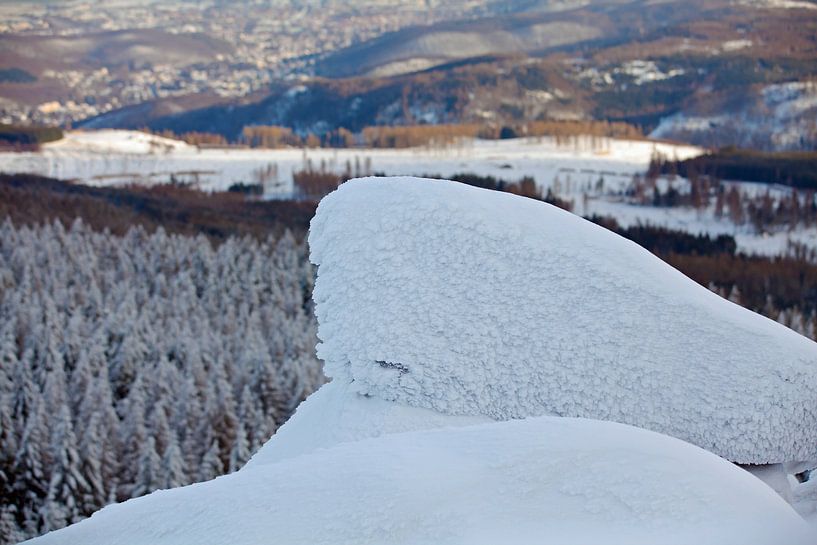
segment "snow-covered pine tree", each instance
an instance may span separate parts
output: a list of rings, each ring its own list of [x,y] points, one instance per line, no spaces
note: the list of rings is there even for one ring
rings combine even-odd
[[[135,488],[139,485],[139,476],[142,466],[143,450],[148,438],[148,430],[145,424],[145,397],[143,384],[140,373],[130,388],[128,396],[121,404],[122,425],[120,427],[120,442],[122,446],[122,454],[118,473],[120,485],[117,495],[121,500],[140,495],[135,492]]]
[[[47,426],[44,402],[41,397],[36,397],[30,409],[15,458],[14,471],[14,494],[10,499],[16,503],[27,535],[35,535],[41,528],[39,513],[47,495],[50,474],[45,471],[50,466],[48,438],[49,431]]]
[[[0,534],[6,543],[14,544],[24,540],[26,536],[21,529],[15,504],[7,504],[0,507]]]
[[[132,497],[138,497],[157,489],[161,488],[163,483],[162,474],[161,459],[156,450],[156,446],[154,438],[149,436],[146,441],[139,450],[139,455],[138,470],[135,483],[132,489]]]
[[[173,435],[166,447],[161,463],[161,483],[160,487],[166,489],[185,485],[189,483],[184,466],[184,460],[176,437]]]
[[[228,472],[238,471],[249,459],[251,455],[250,446],[245,429],[245,427],[240,421],[238,424],[234,443],[230,452]]]
[[[214,439],[210,447],[205,454],[200,464],[197,481],[205,481],[210,480],[224,473],[224,467],[220,457],[220,450],[218,441]]]
[[[43,522],[43,531],[49,531],[61,528],[82,518],[81,505],[82,500],[90,493],[90,487],[82,472],[82,465],[70,412],[67,405],[63,404],[58,413],[54,428],[53,439],[51,447],[51,457],[53,461],[50,480],[44,506],[41,514]]]

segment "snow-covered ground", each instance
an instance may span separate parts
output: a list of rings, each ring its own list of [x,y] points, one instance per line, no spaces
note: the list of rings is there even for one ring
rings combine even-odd
[[[268,175],[267,198],[289,198],[293,192],[292,173],[308,166],[340,173],[348,170],[356,174],[381,173],[388,175],[440,175],[446,178],[458,173],[488,175],[514,182],[525,176],[533,177],[540,187],[574,203],[574,212],[580,215],[611,215],[626,227],[640,222],[680,229],[693,233],[728,234],[735,236],[740,252],[776,255],[786,250],[789,240],[800,242],[817,249],[817,229],[786,231],[758,234],[749,226],[736,226],[727,219],[715,220],[712,207],[702,212],[687,208],[660,208],[627,204],[618,195],[630,185],[634,173],[643,174],[652,156],[658,152],[668,158],[684,159],[703,153],[701,148],[648,141],[583,138],[561,145],[551,138],[531,138],[466,141],[459,145],[440,148],[427,147],[404,149],[201,149],[180,142],[133,131],[103,130],[69,132],[64,140],[46,145],[38,153],[0,153],[0,172],[25,172],[96,185],[168,183],[172,180],[191,182],[206,190],[224,190],[234,183],[257,183],[261,176]],[[753,191],[751,185],[742,184],[743,191]]]
[[[541,202],[455,183],[406,179],[353,180],[322,201],[310,233],[311,258],[319,267],[314,295],[319,323],[320,353],[333,380],[314,394],[244,468],[230,476],[109,506],[85,521],[34,540],[36,544],[299,544],[621,544],[804,545],[815,541],[814,531],[780,495],[808,514],[815,503],[809,480],[799,487],[779,464],[770,469],[779,494],[762,481],[710,451],[749,463],[815,459],[814,413],[817,407],[812,388],[817,344],[708,292],[636,245],[578,217]],[[624,421],[667,433],[662,434],[613,422]]]
[[[558,145],[552,138],[466,141],[459,145],[442,148],[372,149],[201,149],[179,142],[131,131],[104,130],[93,132],[69,132],[64,140],[45,145],[43,151],[32,153],[0,153],[0,172],[32,173],[96,185],[113,185],[127,183],[168,183],[171,174],[183,181],[198,180],[198,185],[204,190],[223,190],[235,182],[255,183],[257,170],[273,165],[278,172],[277,183],[272,184],[271,191],[274,195],[287,196],[292,193],[292,172],[305,168],[308,160],[316,170],[322,167],[340,174],[349,166],[360,175],[362,169],[393,175],[438,174],[448,176],[460,172],[471,172],[515,180],[523,176],[533,176],[541,186],[550,186],[558,176],[572,188],[574,184],[603,176],[611,182],[628,181],[635,172],[643,172],[654,152],[681,159],[700,154],[701,148],[670,145],[658,142],[584,138],[574,144]]]
[[[188,152],[196,148],[178,140],[158,136],[138,131],[110,130],[102,131],[75,131],[67,133],[65,138],[45,145],[46,150],[62,153],[125,154],[145,154],[178,153]]]
[[[736,0],[736,3],[746,5],[752,7],[776,9],[817,9],[817,5],[815,2],[808,0]]]
[[[705,451],[665,436],[609,422],[541,417],[527,420],[391,434],[374,439],[338,444],[273,464],[248,466],[234,474],[179,489],[167,490],[106,508],[85,521],[34,540],[31,544],[136,545],[258,545],[266,542],[293,545],[343,544],[356,545],[494,545],[498,544],[561,545],[611,544],[630,545],[747,545],[808,544],[806,524],[773,491],[746,472]],[[264,449],[275,449],[275,439]]]

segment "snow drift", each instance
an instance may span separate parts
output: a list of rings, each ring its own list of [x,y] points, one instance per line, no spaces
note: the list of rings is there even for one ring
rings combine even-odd
[[[273,464],[249,466],[234,474],[183,488],[163,491],[106,508],[85,521],[32,541],[39,545],[74,543],[86,545],[224,544],[255,545],[260,543],[303,544],[465,544],[472,545],[505,543],[550,544],[701,544],[724,545],[805,543],[807,525],[772,490],[746,472],[708,452],[675,439],[619,424],[578,419],[542,417],[516,421],[392,434],[375,439],[345,443]]]
[[[314,292],[321,342],[318,349],[328,375],[351,385],[358,393],[453,415],[482,415],[501,420],[539,415],[582,417],[622,422],[681,438],[735,462],[757,464],[817,459],[817,389],[817,344],[768,319],[714,295],[635,244],[585,220],[545,203],[456,183],[406,178],[367,178],[348,182],[321,202],[310,229],[311,260],[320,267]]]

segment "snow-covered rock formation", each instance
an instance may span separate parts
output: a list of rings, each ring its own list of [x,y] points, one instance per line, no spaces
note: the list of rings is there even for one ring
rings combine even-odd
[[[806,389],[814,347],[787,330],[720,300],[631,243],[558,209],[530,200],[438,181],[363,179],[346,184],[321,204],[311,234],[312,258],[320,267],[315,293],[324,357],[333,380],[313,395],[243,469],[231,475],[110,506],[84,521],[32,541],[36,544],[131,545],[152,544],[370,544],[374,545],[619,544],[806,545],[815,537],[786,501],[759,480],[714,454],[673,437],[609,421],[534,415],[587,416],[610,420],[627,420],[754,460],[810,454],[810,429],[796,429],[790,410],[805,421],[813,416],[813,402]]]
[[[333,380],[349,382],[358,393],[453,415],[481,415],[500,420],[540,415],[581,417],[622,422],[686,440],[736,463],[761,464],[817,459],[817,365],[817,344],[780,325],[718,297],[633,243],[565,211],[537,201],[454,183],[404,178],[384,179],[351,180],[321,202],[310,232],[311,256],[319,267],[314,296],[322,343],[317,350]]]

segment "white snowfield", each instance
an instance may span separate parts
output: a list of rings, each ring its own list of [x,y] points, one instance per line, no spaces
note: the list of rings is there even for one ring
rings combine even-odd
[[[233,183],[256,183],[260,174],[275,161],[267,151],[236,149],[201,149],[178,140],[164,138],[136,131],[106,129],[97,131],[68,131],[62,140],[45,144],[38,152],[0,152],[0,172],[33,174],[67,180],[95,186],[119,186],[129,184],[151,185],[169,183],[173,181],[192,184],[204,190],[225,190]],[[282,180],[270,180],[268,188],[272,195],[290,195],[292,186],[291,179],[286,182]],[[301,153],[292,150],[292,164],[297,163]]]
[[[633,174],[644,172],[654,152],[682,159],[702,154],[703,149],[691,146],[679,146],[650,141],[619,140],[587,137],[559,146],[553,138],[525,138],[502,140],[470,140],[447,147],[433,146],[403,149],[329,148],[307,149],[200,149],[182,142],[135,131],[106,129],[97,131],[69,131],[62,140],[44,145],[41,151],[24,153],[0,152],[0,172],[35,174],[103,186],[137,183],[144,184],[169,183],[171,173],[176,180],[194,183],[203,190],[226,190],[233,182],[255,183],[260,171],[274,165],[277,172],[268,185],[269,197],[289,197],[293,191],[292,172],[306,168],[309,162],[314,169],[323,168],[341,174],[349,165],[352,172],[365,168],[368,161],[371,172],[382,172],[392,175],[437,175],[450,176],[456,173],[473,172],[515,181],[524,176],[533,176],[541,187],[549,187],[558,176],[568,193],[577,193],[579,189],[603,176],[609,188],[628,183]]]
[[[387,175],[429,175],[449,177],[459,173],[474,173],[514,182],[526,176],[532,177],[544,193],[549,189],[561,198],[574,203],[574,212],[581,216],[606,215],[613,217],[624,227],[640,224],[658,225],[695,234],[730,235],[735,237],[739,251],[751,254],[778,255],[787,251],[789,240],[817,249],[817,229],[800,226],[793,230],[782,228],[758,234],[751,224],[736,225],[727,218],[716,218],[714,200],[706,210],[697,210],[691,207],[658,207],[630,204],[622,195],[630,187],[633,175],[645,173],[652,156],[657,153],[669,158],[686,159],[706,152],[702,148],[654,141],[583,137],[562,142],[550,137],[497,140],[464,140],[457,145],[391,149],[350,148],[346,149],[201,149],[183,142],[134,131],[106,129],[95,131],[68,131],[62,141],[45,144],[40,152],[0,152],[0,172],[34,174],[99,186],[167,184],[172,181],[191,184],[206,191],[225,190],[235,183],[265,183],[265,198],[285,199],[294,196],[293,173],[308,167],[334,172],[383,173]],[[689,181],[678,177],[674,187],[682,193],[689,192]],[[791,193],[789,188],[772,187],[771,192],[776,198]],[[800,89],[779,86],[777,94],[786,97]],[[738,183],[742,191],[753,192],[752,184]],[[770,186],[757,184],[756,191],[765,192]]]
[[[249,466],[231,475],[106,507],[89,519],[34,540],[31,544],[134,545],[249,545],[272,544],[301,545],[341,544],[360,545],[494,545],[498,544],[575,545],[600,544],[643,545],[749,545],[808,544],[808,527],[780,497],[753,476],[712,454],[672,438],[619,424],[579,419],[543,417],[517,421],[391,434],[374,439],[343,443],[275,463]],[[277,435],[263,450],[274,449],[281,444]]]
[[[817,459],[817,388],[817,344],[780,325],[711,293],[637,245],[576,216],[541,202],[450,182],[401,178],[371,178],[349,181],[321,202],[310,229],[311,260],[320,267],[314,293],[321,343],[317,349],[327,374],[363,394],[454,415],[482,415],[501,420],[541,415],[594,418],[626,423],[683,439],[737,463],[754,465]]]
[[[45,149],[52,152],[71,153],[110,153],[133,154],[174,153],[195,151],[195,147],[176,139],[166,138],[138,131],[114,130],[110,129],[98,131],[74,131],[68,132],[65,138],[45,145]]]

